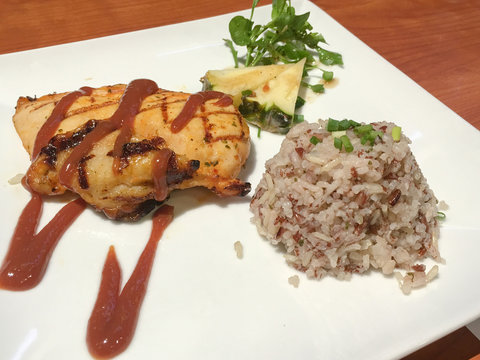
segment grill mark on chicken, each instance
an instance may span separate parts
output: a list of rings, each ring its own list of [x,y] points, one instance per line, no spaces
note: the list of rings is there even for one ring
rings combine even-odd
[[[244,196],[248,194],[250,192],[251,188],[251,184],[249,183],[244,183],[239,181],[237,182],[227,186],[225,189],[232,192],[232,194],[240,194],[240,196]]]
[[[85,136],[89,133],[98,125],[98,121],[90,120],[78,129],[74,131],[63,134],[59,134],[55,136],[49,141],[48,145],[42,148],[40,154],[46,154],[45,162],[51,166],[55,166],[57,161],[57,157],[59,152],[72,148],[76,146],[83,140]]]
[[[210,142],[215,142],[231,140],[232,141],[236,140],[243,141],[245,137],[245,135],[242,131],[242,135],[232,135],[218,136],[214,138],[211,139]]]
[[[138,199],[138,204],[135,208],[128,207],[124,209],[102,209],[106,216],[111,219],[119,220],[129,222],[134,222],[138,221],[153,210],[160,203],[152,199]],[[127,199],[118,198],[119,201],[123,201]]]
[[[102,103],[96,103],[88,106],[84,106],[80,108],[71,110],[67,113],[66,119],[69,117],[76,115],[82,114],[87,112],[96,110],[110,106],[119,104],[120,99],[117,100],[115,100]]]
[[[82,158],[78,164],[78,180],[79,184],[82,189],[88,189],[89,187],[87,174],[86,167],[86,162],[90,159],[94,157],[93,155],[89,155]]]
[[[169,120],[168,112],[168,108],[167,97],[165,96],[163,96],[162,100],[159,106],[162,112],[162,115],[163,121],[166,125],[167,124]]]
[[[160,137],[155,137],[151,139],[145,139],[139,142],[132,142],[124,144],[122,151],[122,157],[127,158],[136,155],[140,155],[145,153],[149,151],[159,149],[159,145],[165,145],[165,140]]]
[[[59,102],[57,101],[50,101],[52,102],[47,102],[33,107],[33,110],[32,108],[31,112],[36,111],[40,109],[45,106],[49,105],[53,103],[55,107],[55,105]]]

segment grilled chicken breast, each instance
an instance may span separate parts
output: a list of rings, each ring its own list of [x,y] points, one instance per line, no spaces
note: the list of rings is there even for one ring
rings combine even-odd
[[[127,87],[123,84],[92,89],[90,93],[79,97],[71,103],[49,142],[35,153],[35,143],[38,133],[66,93],[46,95],[36,99],[21,97],[18,101],[13,121],[25,148],[32,158],[32,163],[26,175],[26,182],[33,191],[47,195],[63,194],[67,190],[73,191],[97,209],[103,211],[109,218],[136,220],[152,209],[157,201],[161,201],[167,194],[159,195],[155,175],[156,163],[164,162],[164,172],[165,192],[199,186],[205,187],[222,196],[244,195],[250,191],[250,185],[236,178],[250,153],[249,129],[241,115],[232,104],[213,97],[199,102],[196,107],[190,106],[190,119],[178,129],[172,125],[186,107],[190,94],[159,89],[143,99],[138,110],[134,115],[132,127],[128,139],[121,148],[121,156],[115,156],[114,146],[121,130],[116,128],[93,143],[89,151],[83,154],[73,170],[74,175],[68,183],[62,180],[62,168],[69,167],[68,161],[77,147],[98,128],[109,122],[118,110]]]

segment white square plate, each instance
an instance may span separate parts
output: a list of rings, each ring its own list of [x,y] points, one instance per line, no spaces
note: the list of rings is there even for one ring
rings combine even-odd
[[[450,204],[439,242],[441,254],[446,260],[446,265],[440,265],[439,277],[426,287],[406,296],[402,294],[395,279],[376,273],[353,277],[350,282],[329,278],[313,282],[300,273],[300,287],[288,285],[287,278],[297,272],[285,264],[282,254],[260,237],[250,222],[249,199],[219,199],[206,191],[190,190],[172,194],[169,204],[175,205],[175,218],[160,241],[148,289],[133,342],[118,359],[396,359],[480,316],[479,256],[480,246],[479,204],[480,146],[479,132],[369,48],[312,3],[301,0],[293,3],[299,14],[310,10],[310,23],[343,55],[345,67],[334,70],[339,84],[305,105],[303,112],[308,121],[329,117],[354,119],[359,122],[392,121],[400,125],[413,142],[412,149],[436,197]],[[27,169],[29,161],[11,122],[17,97],[75,90],[86,85],[95,87],[109,84],[126,83],[136,78],[151,78],[165,89],[194,92],[201,90],[200,78],[207,70],[231,67],[233,61],[221,38],[228,37],[228,23],[233,14],[92,40],[0,56],[1,174],[0,178],[1,216],[0,258],[4,256],[19,214],[29,199],[28,193],[19,185],[10,185],[7,180]],[[89,359],[85,339],[87,322],[95,300],[108,247],[114,243],[125,280],[129,276],[151,232],[149,218],[135,224],[115,224],[88,208],[62,238],[55,251],[44,279],[35,289],[24,292],[0,291],[0,359]],[[252,154],[241,177],[256,186],[263,172],[265,161],[278,151],[282,137],[263,132],[259,139],[252,127]],[[40,227],[62,206],[59,202],[47,201]],[[254,21],[264,23],[270,17],[270,6],[256,9]],[[240,240],[244,247],[244,259],[236,259],[233,243]]]

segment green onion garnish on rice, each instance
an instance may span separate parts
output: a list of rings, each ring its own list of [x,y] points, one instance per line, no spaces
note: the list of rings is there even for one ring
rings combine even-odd
[[[360,124],[352,120],[349,120],[345,119],[340,121],[330,118],[328,120],[326,129],[330,132],[339,131],[344,131],[349,129],[353,127],[358,127]]]
[[[401,127],[397,126],[394,126],[392,129],[392,137],[395,142],[399,142],[401,138]]]
[[[320,138],[319,140],[316,136],[312,136],[309,141],[314,145],[317,145],[320,141],[321,143]]]
[[[373,131],[373,127],[371,130],[365,130],[365,133],[362,134],[361,139],[361,144],[364,145],[368,142],[370,142],[370,145],[373,146],[377,137],[378,137],[382,138],[384,134],[382,131]],[[357,135],[359,135],[358,132]]]
[[[344,147],[346,152],[348,153],[353,151],[353,146],[350,141],[350,140],[347,135],[344,135],[340,137],[340,139]]]
[[[371,124],[367,124],[365,125],[361,125],[357,127],[355,127],[354,132],[358,135],[363,135],[368,133],[374,130]]]
[[[340,121],[329,118],[328,120],[326,129],[330,132],[336,131],[340,130],[338,128],[338,124],[339,122]]]
[[[442,212],[438,211],[437,214],[436,219],[440,221],[442,221],[446,219],[446,214]]]
[[[340,150],[341,150],[342,146],[342,140],[341,142],[340,138],[335,137],[334,140],[334,147]]]

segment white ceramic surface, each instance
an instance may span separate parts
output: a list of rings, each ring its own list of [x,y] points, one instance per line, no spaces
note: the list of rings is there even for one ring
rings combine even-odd
[[[364,44],[312,3],[303,0],[294,2],[297,12],[311,11],[310,21],[344,57],[345,67],[334,71],[339,80],[338,85],[308,102],[302,111],[308,121],[329,117],[348,118],[363,122],[386,120],[398,123],[413,141],[412,149],[435,194],[450,205],[439,243],[446,265],[440,265],[440,276],[428,286],[407,296],[402,294],[395,279],[376,273],[353,277],[350,282],[329,278],[314,282],[286,265],[281,253],[260,237],[250,222],[249,199],[218,199],[206,191],[196,190],[175,193],[168,202],[175,206],[175,218],[160,243],[135,337],[130,347],[118,359],[396,359],[480,316],[479,266],[480,240],[478,179],[480,174],[480,137],[479,132]],[[163,88],[194,92],[202,89],[198,79],[208,70],[233,66],[233,59],[221,40],[226,36],[230,15],[81,42],[0,56],[0,136],[2,169],[0,175],[1,217],[0,258],[5,254],[17,219],[30,196],[21,186],[7,184],[10,177],[26,171],[29,161],[11,122],[17,98],[22,95],[35,95],[74,90],[80,87],[124,83],[136,78],[152,78]],[[57,246],[44,279],[35,289],[24,292],[0,291],[0,359],[89,359],[85,338],[87,321],[97,293],[101,272],[108,247],[114,243],[123,272],[124,280],[128,278],[148,238],[150,227],[149,219],[133,224],[114,223],[89,209],[81,215]],[[252,154],[242,176],[255,186],[261,177],[265,161],[278,151],[282,137],[263,132],[259,139],[252,128]],[[60,202],[47,201],[41,226],[60,208]],[[263,7],[256,10],[255,21],[266,21],[270,8]],[[236,259],[233,243],[240,240],[244,247],[244,259]],[[287,278],[296,273],[300,278],[299,289],[288,285]]]

